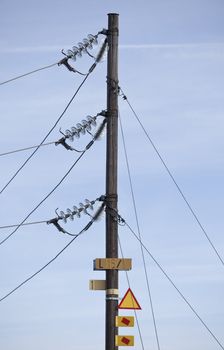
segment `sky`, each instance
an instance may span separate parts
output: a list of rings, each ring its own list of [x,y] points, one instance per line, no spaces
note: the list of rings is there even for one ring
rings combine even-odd
[[[56,62],[63,58],[62,49],[70,49],[90,33],[94,34],[107,27],[107,13],[119,13],[119,83],[130,102],[217,250],[224,260],[224,218],[223,214],[224,198],[223,176],[224,172],[223,150],[224,106],[224,2],[220,0],[192,0],[86,1],[54,1],[0,0],[0,82]],[[223,295],[224,289],[223,265],[218,258],[132,113],[126,101],[119,97],[119,109],[123,126],[137,209],[142,241],[224,347],[223,325],[224,321]],[[93,259],[105,256],[105,225],[104,216],[85,233],[79,237],[56,261],[21,288],[0,303],[0,348],[6,350],[51,350],[104,349],[104,328],[105,296],[103,291],[89,291],[89,279],[104,279],[104,272],[93,271]],[[62,112],[83,78],[70,72],[64,66],[53,67],[0,86],[1,103],[0,154],[6,152],[39,144]],[[146,252],[145,257],[160,346],[160,350],[217,350],[221,348],[182,299],[158,267]],[[62,178],[79,154],[67,151],[61,146],[50,145],[41,148],[0,196],[0,226],[20,223],[33,208],[41,201]],[[22,227],[0,247],[0,298],[48,262],[72,239],[58,232],[52,225],[41,224]],[[62,184],[26,222],[48,220],[55,217],[55,209],[64,210],[80,203],[86,198],[92,200],[105,193],[105,135],[85,154]],[[119,235],[124,256],[133,260],[133,267],[129,274],[131,287],[142,309],[137,314],[145,350],[158,349],[156,341],[140,246],[127,226],[119,226]],[[104,59],[90,76],[47,141],[57,141],[61,136],[59,129],[63,131],[106,108],[106,61]],[[121,135],[119,130],[119,199],[118,204],[119,212],[137,234],[137,230]],[[32,152],[28,151],[0,157],[0,187],[2,188]],[[86,215],[64,226],[75,234],[89,222]],[[84,57],[72,63],[77,70],[86,72],[93,62],[91,58]],[[119,330],[121,334],[135,335],[135,349],[142,349],[137,326],[132,329]],[[125,272],[121,272],[119,278],[119,298],[123,297],[128,288]],[[92,139],[88,134],[71,144],[80,150]],[[0,229],[0,238],[5,238],[13,229]],[[120,311],[120,315],[133,315],[133,311]]]

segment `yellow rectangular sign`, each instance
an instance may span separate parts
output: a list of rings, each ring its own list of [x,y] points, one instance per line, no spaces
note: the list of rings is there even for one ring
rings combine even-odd
[[[94,270],[130,270],[132,267],[132,260],[130,259],[111,258],[110,258],[98,258],[94,260]]]
[[[116,322],[115,320],[116,327],[134,327],[134,316],[116,316]]]
[[[120,335],[116,335],[115,341],[115,345],[118,346],[134,346],[134,336],[129,336],[131,335],[126,336]]]

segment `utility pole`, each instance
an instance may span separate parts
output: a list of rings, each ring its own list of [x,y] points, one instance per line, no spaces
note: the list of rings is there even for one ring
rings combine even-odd
[[[106,174],[106,196],[107,200],[106,221],[106,258],[118,258],[118,225],[111,214],[113,210],[117,211],[117,169],[118,147],[118,37],[119,31],[118,14],[108,14],[108,48],[109,46],[107,62],[107,106],[108,120],[107,125]],[[112,269],[106,271],[106,335],[105,350],[115,350],[119,348],[115,345],[115,337],[118,333],[118,329],[115,325],[115,319],[118,314],[118,270]]]
[[[105,339],[105,350],[118,350],[118,346],[134,346],[134,336],[130,335],[118,335],[118,327],[134,327],[134,316],[118,316],[118,309],[141,309],[130,288],[128,290],[119,304],[118,275],[120,270],[127,271],[132,269],[132,259],[122,258],[118,258],[118,227],[117,204],[118,200],[117,191],[118,146],[118,94],[119,90],[118,79],[118,41],[119,31],[118,14],[108,14],[108,29],[106,30],[108,46],[107,71],[107,129],[106,152],[106,248],[106,258],[96,258],[94,261],[94,270],[106,270],[106,280],[90,280],[90,290],[106,290],[106,321],[105,328],[106,332]]]

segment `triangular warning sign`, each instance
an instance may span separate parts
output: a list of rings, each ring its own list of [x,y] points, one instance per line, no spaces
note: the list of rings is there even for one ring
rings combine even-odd
[[[119,309],[136,309],[140,310],[141,308],[138,302],[130,288],[129,288],[121,301],[118,306]]]

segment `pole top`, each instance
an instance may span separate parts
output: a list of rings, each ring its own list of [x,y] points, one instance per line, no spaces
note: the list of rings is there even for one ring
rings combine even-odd
[[[108,13],[108,16],[114,15],[115,16],[119,16],[119,14],[117,13]]]

